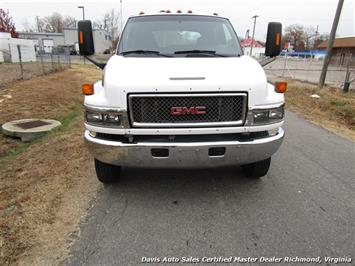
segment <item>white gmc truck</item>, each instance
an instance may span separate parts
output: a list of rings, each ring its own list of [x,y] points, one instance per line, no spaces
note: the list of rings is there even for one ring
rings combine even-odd
[[[106,64],[100,64],[90,57],[94,52],[91,22],[87,20],[79,22],[78,31],[80,53],[103,69],[102,80],[93,84],[84,84],[82,88],[85,95],[85,140],[94,159],[98,179],[104,183],[111,183],[118,180],[122,166],[139,167],[199,168],[241,165],[247,177],[260,177],[266,175],[270,165],[271,157],[281,145],[284,135],[282,127],[284,118],[284,93],[287,84],[283,82],[270,84],[260,63],[248,56],[244,55],[236,33],[228,19],[217,15],[197,15],[190,12],[185,14],[181,12],[174,14],[167,12],[150,15],[141,14],[129,18],[126,24],[115,53]],[[269,23],[265,55],[271,60],[280,53],[281,31],[281,23]]]

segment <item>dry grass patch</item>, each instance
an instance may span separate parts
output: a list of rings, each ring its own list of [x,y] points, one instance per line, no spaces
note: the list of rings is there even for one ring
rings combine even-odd
[[[66,132],[59,132],[44,141],[35,144],[19,155],[13,160],[9,160],[0,171],[1,176],[0,183],[1,188],[0,200],[1,204],[0,211],[0,225],[1,231],[0,238],[2,259],[1,264],[38,265],[56,264],[67,255],[68,249],[71,243],[70,234],[77,229],[81,216],[89,206],[89,202],[99,187],[92,169],[92,159],[88,153],[82,137],[82,119],[80,115],[75,119]]]
[[[92,82],[100,78],[102,72],[93,67],[87,66],[75,66],[74,68],[52,74],[45,76],[36,77],[32,79],[17,82],[9,84],[5,87],[0,89],[0,125],[6,122],[13,120],[31,118],[54,119],[62,121],[71,110],[82,104],[83,98],[81,94],[81,84],[85,82]],[[18,141],[5,137],[0,133],[0,159],[13,152],[19,145]]]
[[[83,140],[83,127],[82,98],[79,85],[83,82],[91,82],[99,78],[101,73],[94,68],[79,67],[59,73],[55,73],[45,77],[37,77],[30,80],[17,82],[5,89],[0,91],[0,100],[3,95],[12,95],[0,104],[0,123],[11,120],[31,117],[59,119],[64,124],[61,128],[30,144],[24,144],[19,141],[1,136],[0,141],[1,150],[0,161],[0,265],[56,265],[65,257],[73,240],[71,236],[78,228],[81,217],[85,214],[91,200],[100,186],[95,177],[92,165],[92,160],[88,153]]]
[[[301,115],[307,119],[335,133],[355,141],[355,93],[352,91],[345,94],[340,89],[327,87],[319,90],[316,85],[306,83],[298,81],[289,81],[288,89],[286,93],[286,100],[287,108]],[[314,94],[318,94],[321,98],[315,98],[309,97]]]

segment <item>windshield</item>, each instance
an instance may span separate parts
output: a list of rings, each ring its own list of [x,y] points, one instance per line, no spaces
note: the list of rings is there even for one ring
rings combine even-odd
[[[159,56],[172,57],[201,57],[224,56],[234,57],[242,55],[242,53],[237,36],[228,20],[223,18],[204,16],[180,15],[153,15],[151,16],[134,17],[129,19],[125,28],[119,45],[118,54],[125,56],[146,57],[155,57]]]

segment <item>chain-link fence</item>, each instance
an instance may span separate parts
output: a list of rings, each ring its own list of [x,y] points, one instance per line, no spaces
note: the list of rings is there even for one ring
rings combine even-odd
[[[263,67],[266,71],[268,78],[273,81],[282,77],[295,79],[312,83],[318,83],[322,68],[324,57],[320,58],[299,58],[286,56],[279,56],[275,61]],[[355,90],[355,82],[351,82],[355,80],[355,74],[354,57],[343,58],[334,56],[336,57],[332,57],[332,63],[329,65],[326,77],[326,84],[335,87],[344,88],[344,84],[346,80],[350,81],[350,85],[350,89]],[[339,62],[343,62],[341,66]]]
[[[69,68],[71,65],[71,60],[69,52],[59,50],[49,54],[47,53],[38,53],[32,56],[31,60],[24,58],[24,51],[19,44],[17,47],[16,56],[13,51],[14,50],[2,51],[3,57],[8,60],[4,60],[5,62],[0,63],[0,86],[7,83],[15,80],[28,79],[34,76],[44,75]],[[10,57],[16,57],[16,60]]]

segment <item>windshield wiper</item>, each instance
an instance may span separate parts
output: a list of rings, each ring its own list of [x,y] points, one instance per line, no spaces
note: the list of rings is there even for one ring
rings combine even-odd
[[[165,57],[172,57],[170,56],[165,54],[161,54],[159,51],[147,50],[131,50],[129,51],[125,51],[120,53],[120,55],[138,54],[152,54]]]
[[[221,57],[225,57],[225,55],[219,54],[215,51],[211,50],[187,50],[183,51],[175,51],[174,54],[207,54]]]

